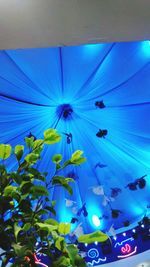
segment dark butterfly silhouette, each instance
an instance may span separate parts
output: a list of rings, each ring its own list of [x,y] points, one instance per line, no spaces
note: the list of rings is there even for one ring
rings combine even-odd
[[[78,219],[73,217],[71,220],[71,223],[74,224],[76,222],[78,222]]]
[[[69,133],[62,133],[67,136],[67,144],[70,144],[72,141],[72,134],[71,133],[67,134]]]
[[[87,217],[88,215],[88,213],[86,207],[85,208],[86,203],[84,203],[82,207],[78,210],[77,215],[78,216],[80,216],[82,214],[85,216],[83,217]]]
[[[106,107],[103,101],[96,101],[95,104],[95,106],[101,109]]]
[[[122,192],[122,190],[121,189],[116,187],[117,188],[111,188],[111,197],[114,198],[118,196],[118,194]]]
[[[99,130],[96,134],[97,137],[101,138],[105,138],[106,134],[107,136],[108,131],[105,129],[103,130],[99,129]]]
[[[103,168],[108,166],[99,162],[95,165],[95,168],[100,167],[98,168]]]

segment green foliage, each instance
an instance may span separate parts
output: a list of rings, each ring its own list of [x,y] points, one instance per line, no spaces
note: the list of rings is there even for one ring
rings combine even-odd
[[[85,267],[86,265],[84,260],[80,257],[76,246],[67,244],[65,240],[66,236],[70,233],[70,224],[56,221],[52,216],[56,216],[55,205],[57,204],[55,200],[51,201],[49,197],[51,192],[50,193],[52,187],[59,186],[68,191],[69,194],[73,194],[71,183],[75,181],[72,178],[59,175],[59,171],[63,170],[67,165],[79,165],[85,161],[86,159],[82,156],[83,152],[79,150],[72,154],[71,158],[62,163],[63,158],[61,154],[55,154],[52,158],[56,170],[53,175],[49,174],[48,180],[46,177],[48,173],[43,173],[38,170],[35,165],[38,160],[42,160],[41,153],[43,150],[45,145],[51,145],[60,141],[61,137],[55,129],[49,129],[44,132],[44,138],[35,140],[34,137],[25,137],[25,146],[17,144],[14,149],[8,144],[0,144],[0,159],[3,161],[0,167],[0,248],[4,250],[4,255],[1,267],[6,267],[11,257],[15,262],[10,267],[35,267],[34,256],[37,241],[40,241],[42,252],[48,255],[51,259],[51,267],[78,267],[76,266]],[[107,239],[102,233],[98,233],[80,237],[81,242],[102,241]],[[16,159],[16,170],[11,172],[8,171],[4,163],[11,155]],[[47,246],[43,246],[43,242],[46,242]]]
[[[77,151],[73,153],[71,159],[70,160],[72,164],[79,165],[85,162],[86,160],[87,159],[81,156],[83,153],[83,151],[79,150],[77,150]]]
[[[51,129],[47,129],[44,133],[44,143],[47,144],[54,144],[60,141],[61,140],[61,136],[58,134],[56,129],[55,129],[49,128]]]
[[[12,149],[10,145],[8,144],[0,144],[0,159],[4,160],[10,157]]]
[[[59,164],[62,160],[62,155],[60,154],[56,154],[52,157],[52,161],[57,164]]]
[[[26,137],[25,138],[26,145],[28,148],[32,148],[34,141],[34,137],[28,137],[30,138]]]
[[[96,231],[96,232],[90,234],[82,235],[79,237],[78,241],[81,243],[85,243],[89,244],[95,242],[95,241],[99,242],[103,242],[107,240],[108,238],[108,236],[100,231]]]
[[[32,165],[36,163],[39,158],[39,154],[33,153],[28,154],[25,158],[25,161],[30,165]]]
[[[60,223],[58,228],[58,232],[63,235],[66,235],[70,233],[70,224],[68,223]]]
[[[54,176],[53,179],[52,184],[55,185],[59,185],[65,188],[69,193],[71,196],[73,193],[72,187],[68,184],[71,182],[73,182],[75,181],[71,178],[65,178],[62,176]]]
[[[14,153],[18,161],[20,161],[23,155],[24,150],[24,146],[22,145],[16,145],[14,151]]]

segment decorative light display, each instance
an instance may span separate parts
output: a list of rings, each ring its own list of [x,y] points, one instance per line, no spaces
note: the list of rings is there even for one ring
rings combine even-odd
[[[124,254],[129,253],[131,250],[131,246],[129,244],[125,244],[125,246],[121,248],[121,252]]]
[[[88,255],[89,258],[95,258],[99,257],[99,251],[97,249],[93,248],[89,250],[87,255]]]
[[[48,267],[48,265],[43,263],[42,261],[41,263],[41,260],[37,258],[37,255],[34,255],[35,263],[36,264],[37,264],[41,267],[41,266],[46,267]]]
[[[34,260],[35,264],[39,264],[37,265],[41,267],[43,266],[44,267],[48,267],[48,265],[42,262],[41,263],[41,259],[38,259],[36,254],[34,254]],[[30,258],[27,256],[26,255],[25,260],[28,262],[30,262]]]
[[[137,246],[134,247],[134,249],[133,251],[131,244],[130,246],[129,242],[133,242],[134,240],[134,238],[132,237],[127,239],[126,239],[121,242],[117,242],[114,247],[114,248],[119,247],[120,247],[120,253],[123,255],[117,255],[117,258],[125,258],[135,254],[137,251]]]
[[[90,262],[87,262],[88,266],[94,266],[95,264],[99,264],[101,262],[105,262],[106,261],[106,257],[104,258],[100,258],[99,255],[99,251],[97,249],[93,248],[91,248],[88,252],[87,254],[89,258],[93,259],[95,259]]]
[[[124,255],[119,255],[116,257],[121,258],[125,258],[135,254],[137,251],[137,245],[134,250],[134,251],[131,252],[131,253]],[[130,249],[130,251],[131,251],[131,250]]]
[[[117,242],[114,247],[116,248],[117,246],[121,246],[125,243],[129,241],[134,241],[134,238],[132,237],[130,238],[129,238],[125,240],[124,240],[121,242]]]

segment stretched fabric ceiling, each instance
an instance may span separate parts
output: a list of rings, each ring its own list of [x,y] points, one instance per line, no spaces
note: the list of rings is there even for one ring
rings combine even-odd
[[[57,200],[57,216],[59,220],[70,222],[73,216],[78,219],[76,225],[81,222],[85,232],[90,232],[96,228],[93,223],[91,216],[95,215],[101,218],[101,229],[108,230],[113,223],[115,228],[121,228],[125,221],[135,222],[141,219],[148,210],[147,207],[150,203],[150,181],[149,177],[150,171],[150,56],[150,44],[147,40],[143,42],[114,43],[55,48],[9,50],[0,52],[0,122],[1,128],[0,143],[9,143],[13,146],[24,143],[24,139],[30,132],[38,138],[42,137],[44,130],[54,126],[62,136],[62,141],[56,145],[44,148],[43,161],[37,165],[43,171],[53,172],[54,167],[51,158],[54,153],[62,153],[66,160],[77,149],[83,150],[88,162],[74,169],[70,168],[66,169],[65,175],[71,172],[75,180],[73,198],[57,187],[52,190],[51,197]],[[132,191],[126,186],[146,174],[146,188]],[[67,119],[60,118],[59,110],[62,104],[69,104],[72,111]],[[88,216],[84,217],[83,211],[79,217],[76,213],[85,203]],[[111,208],[121,211],[118,218],[111,218]],[[13,157],[7,162],[9,169],[15,169]],[[107,134],[103,137],[97,136],[98,130],[107,130]],[[112,195],[112,188],[120,188],[116,195]],[[105,105],[100,108],[95,105],[96,100]],[[72,138],[68,144],[67,134],[72,134]]]

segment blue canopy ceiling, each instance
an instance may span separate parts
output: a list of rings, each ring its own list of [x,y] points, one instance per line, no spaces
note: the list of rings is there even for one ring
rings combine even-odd
[[[30,132],[38,138],[42,137],[44,130],[54,126],[62,136],[62,141],[56,145],[45,148],[42,163],[37,164],[39,169],[52,173],[54,167],[51,158],[54,153],[62,153],[66,159],[77,149],[83,150],[88,162],[76,168],[69,167],[64,174],[72,176],[75,180],[73,197],[69,196],[64,190],[56,187],[51,191],[51,197],[57,200],[57,216],[59,220],[70,222],[73,217],[79,220],[74,224],[75,228],[81,221],[85,233],[99,228],[104,230],[108,230],[113,223],[117,229],[123,226],[125,221],[135,222],[141,219],[148,210],[147,207],[150,203],[150,101],[150,41],[138,42],[102,44],[58,48],[26,49],[0,51],[0,122],[1,128],[0,143],[9,143],[13,146],[24,143],[24,139]],[[130,190],[128,184],[145,175],[146,185],[142,190],[137,185],[137,190]],[[111,209],[119,210],[119,218],[112,218]],[[15,169],[14,160],[10,159],[7,163],[9,169]],[[98,222],[92,220],[94,214],[100,219],[100,228]],[[62,116],[62,108],[64,104],[67,115]]]

